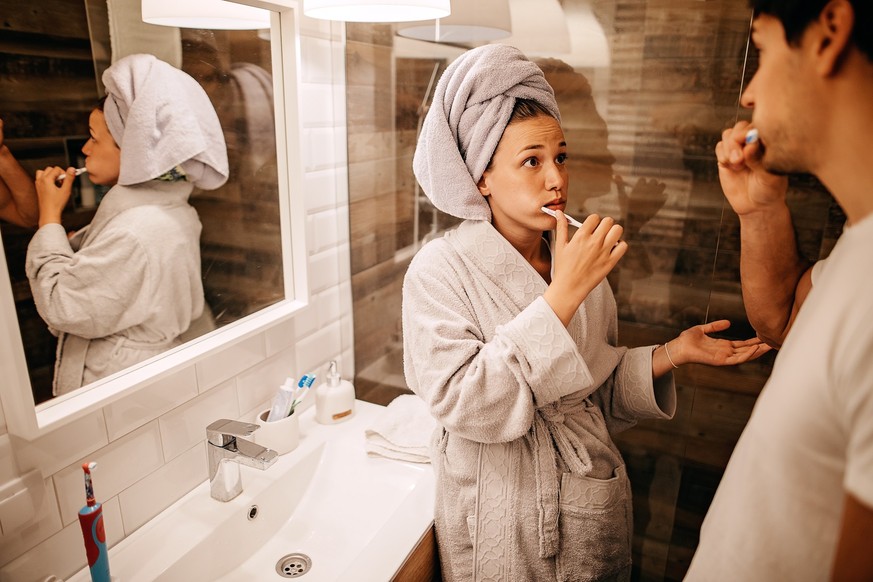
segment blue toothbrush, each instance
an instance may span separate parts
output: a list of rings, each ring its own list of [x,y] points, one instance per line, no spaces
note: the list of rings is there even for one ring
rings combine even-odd
[[[297,390],[295,391],[294,398],[290,407],[289,416],[293,413],[297,405],[298,405],[304,400],[316,378],[316,375],[307,373],[302,376],[299,381]]]

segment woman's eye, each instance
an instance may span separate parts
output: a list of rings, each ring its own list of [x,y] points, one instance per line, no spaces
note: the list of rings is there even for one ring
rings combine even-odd
[[[523,166],[528,167],[535,167],[539,165],[537,158],[533,157],[527,159],[523,162]]]
[[[556,159],[556,162],[561,165],[562,165],[566,162],[567,158],[567,154],[559,154]]]

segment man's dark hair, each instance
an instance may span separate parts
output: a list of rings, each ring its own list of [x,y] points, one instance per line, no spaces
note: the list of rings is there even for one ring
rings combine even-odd
[[[765,14],[775,17],[780,20],[785,30],[786,40],[791,44],[797,44],[806,28],[817,19],[829,0],[749,0],[749,6],[754,10],[755,14]],[[873,3],[869,0],[848,0],[854,9],[855,21],[852,36],[852,42],[873,62]]]

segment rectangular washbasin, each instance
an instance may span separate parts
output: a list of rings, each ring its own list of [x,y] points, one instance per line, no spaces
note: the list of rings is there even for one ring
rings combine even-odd
[[[385,408],[358,400],[355,416],[346,422],[328,427],[315,423],[313,407],[300,416],[301,437],[299,446],[264,471],[242,466],[243,494],[225,504],[210,498],[209,482],[205,482],[108,551],[113,578],[127,582],[166,581],[242,582],[284,580],[276,566],[286,555],[285,568],[306,568],[306,573],[297,577],[303,582],[341,581],[388,582],[433,521],[433,474],[431,466],[366,456],[364,431]],[[86,568],[70,580],[75,582],[91,580]]]

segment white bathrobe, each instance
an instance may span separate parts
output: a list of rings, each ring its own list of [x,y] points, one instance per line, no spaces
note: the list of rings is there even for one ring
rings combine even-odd
[[[604,281],[590,293],[566,329],[542,297],[548,285],[529,263],[486,221],[466,221],[442,238],[427,244],[413,259],[403,285],[404,366],[407,383],[426,403],[440,426],[432,442],[432,459],[437,477],[436,526],[444,579],[448,582],[472,580],[528,581],[561,580],[628,580],[630,573],[632,526],[631,494],[624,463],[609,434],[630,427],[639,418],[671,418],[675,410],[675,389],[671,374],[652,384],[651,346],[633,349],[616,347],[617,310],[609,285]]]
[[[179,343],[178,337],[203,310],[204,300],[201,277],[199,240],[202,227],[195,209],[187,202],[194,185],[184,181],[172,182],[155,180],[131,186],[116,185],[104,197],[91,223],[69,241],[61,224],[49,224],[40,228],[29,244],[26,261],[26,270],[38,312],[58,338],[57,358],[54,380],[54,394],[60,395],[149,358]]]

